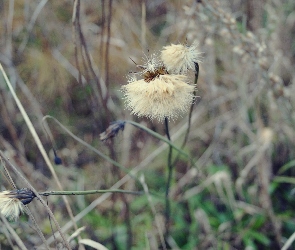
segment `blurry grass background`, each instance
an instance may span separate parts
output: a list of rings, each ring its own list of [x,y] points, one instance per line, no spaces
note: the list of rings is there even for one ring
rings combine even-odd
[[[108,163],[72,138],[54,122],[47,120],[53,139],[53,144],[43,129],[42,122],[43,115],[52,115],[76,135],[131,170],[136,169],[145,176],[145,182],[149,190],[161,194],[165,193],[167,147],[144,132],[128,125],[114,140],[104,143],[99,140],[99,134],[105,130],[112,121],[126,119],[137,121],[163,135],[165,127],[160,123],[132,116],[124,107],[120,87],[127,82],[126,75],[138,70],[132,60],[141,65],[143,56],[159,51],[164,46],[173,43],[191,44],[196,39],[203,54],[198,84],[198,96],[192,119],[192,126],[186,150],[196,161],[192,167],[185,158],[179,160],[175,167],[171,198],[172,208],[171,234],[169,245],[174,249],[280,249],[295,231],[294,167],[295,163],[295,97],[295,4],[293,0],[160,1],[114,1],[44,1],[29,0],[23,1],[0,1],[0,61],[35,127],[45,148],[54,162],[53,146],[64,163],[54,167],[65,190],[109,189],[124,177],[125,173]],[[157,249],[162,247],[156,221],[164,227],[163,211],[164,203],[162,198],[153,197],[154,212],[147,197],[115,194],[107,196],[92,195],[68,197],[74,216],[79,215],[77,227],[87,226],[80,236],[99,242],[110,249]],[[39,191],[56,190],[56,185],[3,79],[0,79],[0,148]],[[25,215],[21,220],[11,225],[29,250],[42,243]],[[62,228],[70,235],[75,231],[61,197],[48,197],[48,203]],[[50,223],[45,209],[36,201],[29,205],[46,239],[52,236]],[[171,123],[171,135],[176,145],[180,145],[186,129],[187,116]],[[7,234],[6,224],[0,220],[0,245],[2,249],[10,249],[15,243],[13,238]],[[121,188],[132,190],[143,188],[129,179]],[[5,178],[1,175],[1,189],[11,189]],[[20,189],[23,185],[12,172],[13,179]],[[77,242],[72,241],[72,247],[77,248]]]

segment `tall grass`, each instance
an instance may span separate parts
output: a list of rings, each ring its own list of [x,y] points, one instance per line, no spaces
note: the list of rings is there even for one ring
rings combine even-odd
[[[35,247],[59,248],[61,244],[71,250],[91,246],[97,249],[223,249],[291,249],[295,247],[294,192],[295,100],[293,96],[295,80],[294,76],[295,34],[294,1],[219,1],[215,0],[203,1],[36,1],[3,1],[0,5],[0,60],[2,67],[0,83],[0,149],[2,161],[0,179],[1,191],[14,189],[11,179],[17,188],[29,188],[38,194],[54,191],[58,194],[33,200],[27,207],[33,217],[22,215],[16,223],[0,216],[0,248],[31,249]],[[125,108],[120,90],[130,72],[137,72],[143,56],[147,56],[172,43],[190,44],[195,41],[199,43],[198,47],[203,53],[203,61],[199,66],[196,99],[191,113],[169,123],[170,142],[167,138],[164,123],[134,116]],[[100,141],[100,134],[107,130],[110,123],[118,120],[126,121],[124,129],[107,141]],[[82,193],[88,190],[105,192],[101,194],[67,195],[67,191]],[[167,157],[171,171],[167,187]],[[62,164],[54,164],[57,158],[62,159]],[[11,180],[7,177],[3,165],[7,168]],[[189,82],[194,83],[194,71]],[[133,196],[124,192],[134,191]]]

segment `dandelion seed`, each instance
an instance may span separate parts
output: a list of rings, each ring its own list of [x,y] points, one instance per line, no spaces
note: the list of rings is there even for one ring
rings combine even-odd
[[[130,83],[136,81],[137,79],[136,75],[133,73],[132,75],[128,75],[127,78],[127,82]]]
[[[175,74],[182,74],[186,73],[188,69],[194,69],[194,64],[200,62],[202,58],[201,55],[202,53],[197,50],[197,44],[196,42],[191,45],[192,46],[187,46],[180,44],[177,45],[173,44],[169,46],[165,46],[161,52],[161,58],[168,72]]]
[[[172,75],[166,74],[166,70],[163,66],[155,70],[144,74],[145,79],[137,80],[121,87],[125,97],[125,103],[128,109],[134,114],[140,117],[145,116],[151,119],[156,119],[162,122],[166,116],[169,119],[174,119],[189,109],[194,99],[193,90],[194,92],[194,86],[188,84],[186,75]]]
[[[163,66],[163,64],[159,59],[156,53],[154,53],[150,55],[150,57],[149,58],[146,54],[144,58],[143,57],[144,63],[144,65],[140,66],[143,70],[143,73],[151,72],[155,72],[156,70],[162,66]]]
[[[30,189],[24,188],[23,189],[6,191],[0,192],[0,213],[4,216],[10,220],[17,220],[20,214],[23,213],[24,209],[23,205],[30,203],[36,196]]]

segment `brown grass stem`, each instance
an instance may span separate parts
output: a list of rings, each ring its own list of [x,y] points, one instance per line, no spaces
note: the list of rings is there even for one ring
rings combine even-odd
[[[0,71],[1,71],[9,89],[27,125],[36,143],[36,144],[40,151],[54,179],[57,184],[58,188],[62,190],[63,189],[61,184],[47,154],[35,129],[23,106],[16,94],[14,89],[11,84],[2,66],[2,64],[0,64]],[[68,212],[71,218],[72,220],[73,218],[73,214],[70,206],[68,200],[64,196],[64,201]],[[65,244],[69,246],[64,236],[62,236],[65,242]]]
[[[142,170],[150,165],[154,159],[158,156],[165,150],[166,150],[169,144],[165,143],[163,143],[158,147],[135,167],[131,170],[131,174],[135,175]],[[101,204],[108,199],[111,195],[111,193],[104,193],[94,201],[78,214],[75,217],[76,222],[80,221],[82,219],[89,213],[99,205]],[[125,175],[122,179],[115,183],[111,188],[112,189],[117,189],[121,187],[126,183],[131,180],[131,179],[130,175]],[[175,131],[172,136],[171,136],[173,140],[177,140],[185,131],[186,129],[186,125],[182,125],[182,126],[175,130]],[[70,221],[64,225],[62,229],[63,232],[67,232],[69,229],[73,227],[73,223],[74,222]],[[202,108],[199,115],[193,115],[192,120],[196,121],[198,117],[202,116],[201,115],[204,111]],[[46,241],[49,243],[53,242],[54,238],[53,236]],[[57,235],[56,232],[55,235]]]
[[[155,218],[156,225],[159,235],[162,246],[164,250],[166,250],[167,249],[164,237],[163,236],[163,229],[159,220],[156,216],[157,214],[155,206],[153,202],[152,197],[149,191],[147,184],[146,184],[144,176],[142,175],[140,179],[142,185],[146,194],[148,201],[152,211]]]
[[[17,175],[17,176],[21,178],[21,179],[24,183],[36,196],[40,201],[41,203],[45,208],[50,217],[53,221],[61,237],[64,242],[66,248],[70,250],[71,250],[71,248],[65,236],[62,232],[58,222],[50,209],[47,204],[38,193],[37,191],[31,184],[22,174],[17,168],[17,167],[13,165],[1,150],[0,149],[0,154],[1,156],[8,164]],[[49,249],[48,244],[47,246],[46,241],[37,223],[35,223],[35,219],[32,216],[33,220],[32,220],[37,228],[37,230],[42,239],[47,249]],[[31,218],[30,214],[32,213],[28,213],[28,214]],[[25,207],[28,208],[28,206]]]
[[[141,129],[145,131],[154,137],[165,142],[166,143],[181,154],[188,158],[192,164],[193,160],[193,159],[189,158],[191,157],[181,149],[171,142],[170,140],[148,128],[140,124],[133,121],[127,120],[125,122],[130,124]],[[169,136],[170,138],[170,135]]]
[[[1,214],[0,213],[0,217],[8,231],[9,237],[12,237],[16,243],[20,250],[28,250],[26,246],[25,246],[23,242],[18,235],[14,229],[9,223],[5,217]],[[5,227],[1,226],[1,230],[2,229]],[[11,244],[12,250],[13,248],[13,244],[12,246]],[[4,232],[5,234],[5,229]],[[12,242],[10,243],[12,244]]]
[[[105,81],[108,87],[109,83],[109,73],[110,67],[109,62],[110,64],[109,56],[110,46],[111,30],[112,12],[112,0],[109,0],[108,4],[108,8],[107,25],[107,36],[105,48]],[[109,88],[107,88],[106,91],[107,91],[105,97],[106,101],[108,98],[108,94]]]
[[[65,131],[74,139],[92,151],[115,166],[119,168],[123,171],[128,174],[135,180],[139,182],[138,178],[130,173],[130,171],[125,167],[119,163],[115,161],[100,151],[84,141],[80,138],[74,134],[61,123],[55,118],[51,116],[47,115],[45,117],[44,115],[43,121],[48,120],[46,119],[51,119],[54,121]]]
[[[36,232],[37,232],[46,248],[49,249],[49,247],[46,242],[46,240],[43,233],[42,232],[34,217],[29,208],[27,205],[24,205],[26,214],[28,215],[30,219],[33,223],[36,228]],[[3,167],[5,174],[5,176],[10,184],[14,189],[18,189],[11,176],[2,158],[3,157],[0,157],[0,161]],[[17,242],[18,240],[18,238],[17,240],[12,232],[12,234]],[[4,219],[6,220],[5,217]]]

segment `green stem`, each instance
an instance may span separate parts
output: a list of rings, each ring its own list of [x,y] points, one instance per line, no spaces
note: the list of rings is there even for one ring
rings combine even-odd
[[[143,130],[150,134],[156,138],[165,142],[171,147],[175,149],[175,150],[179,152],[179,154],[183,154],[185,156],[190,159],[190,160],[192,163],[192,160],[187,153],[186,153],[181,149],[173,144],[170,140],[170,134],[168,139],[161,135],[146,127],[141,125],[141,124],[131,121],[127,120],[125,122],[130,124]],[[166,118],[165,119],[166,121]],[[169,131],[168,132],[169,134]]]
[[[141,183],[140,182],[137,177],[131,174],[129,170],[119,163],[115,161],[92,146],[84,141],[80,138],[75,135],[70,131],[62,124],[55,118],[49,115],[47,115],[43,117],[43,121],[50,118],[51,119],[52,119],[64,130],[74,139],[83,145],[97,154],[101,157],[109,162],[115,166],[119,168],[126,173],[135,180],[139,183]]]
[[[278,176],[272,179],[274,180],[271,181],[278,183],[284,183],[295,184],[295,179],[294,177],[284,176]]]
[[[39,192],[39,195],[45,196],[56,195],[84,195],[102,193],[122,193],[136,195],[140,195],[145,193],[143,192],[132,191],[117,189],[112,189],[110,190],[95,190],[77,191],[51,191]]]
[[[172,178],[173,171],[172,156],[172,147],[169,143],[168,164],[168,174],[166,187],[165,198],[166,207],[165,208],[165,237],[166,241],[170,234],[170,224],[171,210],[171,206],[169,197],[170,189]],[[168,120],[169,119],[165,118],[165,129],[167,137],[169,141],[171,140],[169,132]]]

